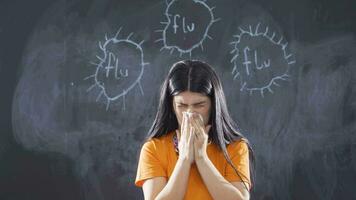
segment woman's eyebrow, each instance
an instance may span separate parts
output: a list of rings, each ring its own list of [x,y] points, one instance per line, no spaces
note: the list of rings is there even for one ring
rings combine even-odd
[[[206,100],[202,100],[204,101],[200,101],[193,104],[194,105],[196,105],[206,103]],[[186,105],[188,105],[182,102],[177,102],[179,104]]]

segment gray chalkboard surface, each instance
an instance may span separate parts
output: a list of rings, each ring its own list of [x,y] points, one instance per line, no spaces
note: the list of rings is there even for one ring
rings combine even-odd
[[[351,1],[287,1],[279,0],[267,1],[227,0],[138,0],[132,1],[104,0],[12,1],[0,2],[0,73],[2,77],[0,155],[0,199],[100,199],[143,199],[142,190],[134,186],[134,181],[140,147],[156,113],[160,85],[172,64],[181,59],[202,59],[214,67],[222,81],[231,114],[252,144],[256,154],[256,183],[252,199],[356,199],[356,65],[356,3]]]

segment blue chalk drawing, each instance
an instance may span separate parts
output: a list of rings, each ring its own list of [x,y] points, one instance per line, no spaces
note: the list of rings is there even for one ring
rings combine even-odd
[[[166,0],[167,7],[164,14],[166,17],[167,21],[163,22],[159,22],[165,26],[163,30],[156,30],[156,32],[162,33],[162,37],[154,42],[163,42],[163,47],[159,50],[161,51],[165,49],[170,51],[171,55],[176,49],[180,54],[181,57],[184,54],[189,54],[190,58],[192,55],[192,51],[195,49],[201,47],[202,51],[204,50],[203,46],[203,42],[208,38],[212,40],[213,38],[208,34],[209,30],[214,23],[220,20],[219,18],[215,18],[213,11],[215,7],[211,7],[206,4],[206,0],[191,0],[191,3],[199,4],[209,12],[210,18],[207,26],[202,36],[198,40],[194,42],[188,47],[182,47],[182,45],[176,44],[171,44],[173,43],[168,41],[171,39],[167,37],[167,33],[168,29],[172,28],[175,35],[180,30],[185,34],[193,33],[196,29],[196,25],[194,22],[190,22],[189,16],[182,16],[178,13],[174,14],[169,12],[179,0],[173,0],[169,2]]]
[[[267,25],[264,30],[260,30],[260,23],[258,23],[254,29],[250,25],[246,30],[240,27],[239,28],[240,33],[233,36],[235,38],[233,42],[229,43],[234,46],[231,52],[232,56],[231,63],[233,63],[233,67],[232,74],[234,80],[239,79],[241,83],[240,92],[245,90],[250,92],[250,96],[255,91],[259,92],[263,98],[265,90],[269,91],[269,92],[273,94],[272,85],[281,86],[276,82],[279,80],[287,81],[289,77],[288,73],[291,66],[296,63],[293,54],[287,52],[288,42],[284,42],[283,36],[276,40],[276,33],[274,32],[271,34]],[[282,58],[285,62],[286,67],[284,73],[277,75],[273,76],[268,82],[257,87],[251,86],[254,74],[253,74],[251,69],[254,68],[259,71],[265,70],[272,67],[273,61],[272,59],[266,59],[262,60],[260,57],[257,49],[252,49],[248,46],[242,46],[241,41],[244,40],[248,43],[258,38],[271,45],[280,49],[281,50]]]
[[[91,62],[90,63],[97,67],[96,68],[95,73],[91,75],[84,78],[84,80],[93,79],[95,83],[87,89],[87,93],[95,87],[99,87],[100,91],[96,99],[97,102],[104,94],[106,101],[106,110],[108,110],[111,101],[115,101],[121,97],[123,97],[123,110],[125,110],[125,95],[136,86],[138,85],[143,96],[144,94],[140,81],[144,72],[145,65],[148,65],[149,63],[144,62],[144,53],[142,48],[142,44],[144,41],[137,43],[130,39],[133,33],[129,34],[126,38],[122,39],[118,39],[121,28],[120,28],[114,37],[110,38],[105,34],[105,40],[103,44],[99,41],[98,45],[103,54],[101,58],[98,54],[97,56],[99,63]],[[107,48],[109,44],[114,45],[120,44],[124,43],[134,49],[138,50],[140,59],[139,64],[140,71],[137,77],[133,83],[129,85],[129,87],[125,89],[121,92],[117,94],[109,94],[103,81],[103,77],[99,77],[99,72],[104,73],[105,74],[104,79],[108,79],[113,78],[116,80],[124,79],[123,80],[129,76],[129,69],[122,67],[126,64],[121,63],[118,57],[112,52]],[[109,76],[113,74],[115,76]],[[133,67],[131,66],[125,66],[128,67]]]

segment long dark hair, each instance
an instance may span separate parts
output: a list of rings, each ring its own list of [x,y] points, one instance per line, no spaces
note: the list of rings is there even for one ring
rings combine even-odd
[[[238,176],[242,179],[239,172],[233,164],[229,155],[228,155],[226,146],[231,143],[242,139],[248,144],[249,153],[251,185],[254,185],[255,179],[255,159],[253,150],[248,140],[240,131],[237,125],[230,116],[227,107],[226,100],[221,83],[214,69],[205,62],[194,60],[186,60],[175,63],[171,68],[161,87],[159,103],[157,113],[154,121],[146,137],[146,141],[154,138],[158,138],[174,130],[178,129],[179,124],[173,109],[173,97],[181,92],[188,91],[200,93],[210,97],[212,103],[209,124],[212,125],[208,135],[210,141],[219,147],[227,161],[233,168]],[[244,186],[248,189],[244,181]]]

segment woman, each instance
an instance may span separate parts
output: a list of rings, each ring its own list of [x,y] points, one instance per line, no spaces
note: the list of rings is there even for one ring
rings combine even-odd
[[[249,199],[254,179],[251,175],[254,171],[254,154],[248,141],[239,131],[228,112],[225,98],[220,81],[214,70],[206,62],[186,60],[175,63],[170,70],[161,88],[160,100],[156,117],[141,150],[135,184],[143,189],[145,200],[162,199],[172,200],[177,199],[197,200],[216,199]]]

